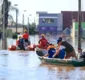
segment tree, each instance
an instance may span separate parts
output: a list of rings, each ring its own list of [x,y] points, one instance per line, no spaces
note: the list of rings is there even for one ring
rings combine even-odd
[[[29,34],[36,34],[36,30],[35,32],[36,28],[36,24],[34,23],[30,24],[29,25]]]
[[[2,0],[6,3],[5,4],[4,6],[2,3],[2,14],[5,14],[2,16],[2,20],[5,15],[5,27],[7,27],[8,23],[8,16],[9,8],[11,4],[11,2],[7,0]],[[3,7],[5,6],[5,13],[3,13]]]
[[[14,20],[12,15],[10,15],[12,14],[8,15],[8,24],[12,24],[11,25],[11,27],[14,23]],[[10,25],[8,25],[8,26],[9,26]]]

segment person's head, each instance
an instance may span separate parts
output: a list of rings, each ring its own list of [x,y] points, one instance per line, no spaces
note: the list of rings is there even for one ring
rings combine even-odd
[[[61,45],[62,41],[62,38],[60,36],[58,40],[57,39],[57,44],[60,45]]]
[[[19,36],[19,39],[23,38],[21,37],[23,36]]]
[[[24,30],[24,33],[27,33],[27,30]]]
[[[43,34],[40,35],[42,36],[40,37],[45,38],[45,35]]]
[[[58,40],[62,40],[62,36],[61,38],[60,36]]]

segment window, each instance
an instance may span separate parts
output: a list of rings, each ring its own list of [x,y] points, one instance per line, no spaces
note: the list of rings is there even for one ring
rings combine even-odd
[[[52,19],[43,19],[42,22],[45,23],[53,23],[55,21]]]

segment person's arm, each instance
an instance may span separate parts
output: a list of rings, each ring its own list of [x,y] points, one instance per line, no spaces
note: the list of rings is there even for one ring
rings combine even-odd
[[[43,56],[41,57],[43,58],[48,56],[49,54],[48,53]]]
[[[56,53],[52,56],[54,57],[59,54],[62,49],[65,49],[65,47],[61,45],[57,50],[56,48]]]
[[[47,40],[47,45],[48,47],[49,43]]]
[[[43,56],[45,57],[49,56],[48,55],[48,53]]]
[[[56,49],[56,52],[53,56],[53,58],[57,55],[59,54],[60,50],[59,48],[57,51]]]
[[[41,38],[38,43],[40,44],[41,40]]]

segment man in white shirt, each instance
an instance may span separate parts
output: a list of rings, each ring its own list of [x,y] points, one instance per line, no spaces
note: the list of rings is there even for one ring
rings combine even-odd
[[[56,53],[52,56],[55,57],[57,55],[59,55],[61,50],[65,50],[66,55],[65,53],[65,59],[72,57],[75,57],[77,60],[77,58],[74,48],[73,49],[72,45],[65,41],[62,41],[62,38],[59,38],[57,41],[58,47],[59,47],[56,51]],[[62,55],[63,55],[63,54],[62,53]]]

